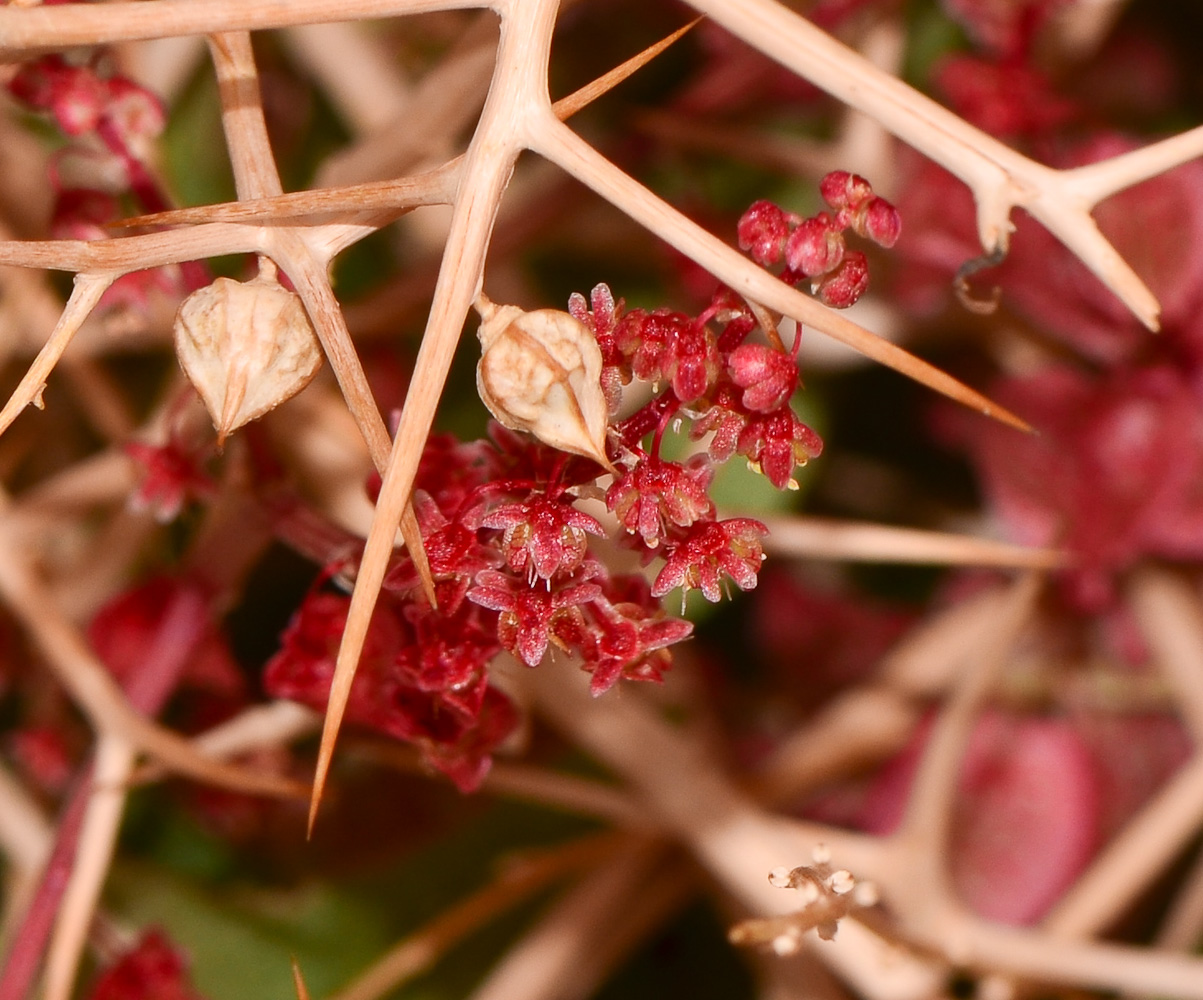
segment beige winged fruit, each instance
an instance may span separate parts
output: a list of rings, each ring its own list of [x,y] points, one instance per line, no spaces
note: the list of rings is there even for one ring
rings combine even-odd
[[[300,391],[314,378],[322,363],[322,351],[299,297],[270,276],[262,274],[246,283],[219,276],[213,283],[192,293],[180,306],[174,326],[176,352],[181,366],[206,405],[218,433],[219,445],[232,431],[265,414]]]
[[[614,471],[605,453],[607,406],[601,386],[602,354],[590,330],[568,313],[549,309],[526,312],[516,306],[494,304],[481,294],[476,307],[483,320],[478,332],[483,352],[477,368],[478,391],[487,408],[505,427],[529,432],[543,442],[563,451],[587,457]]]

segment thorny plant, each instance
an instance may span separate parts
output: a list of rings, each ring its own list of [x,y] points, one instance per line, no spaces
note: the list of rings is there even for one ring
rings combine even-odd
[[[1095,621],[1116,649],[1159,665],[1192,741],[1203,735],[1203,623],[1192,587],[1150,558],[1199,559],[1197,361],[1187,294],[1167,308],[1164,354],[1149,363],[1126,317],[1155,330],[1159,303],[1090,216],[1096,204],[1203,153],[1203,127],[1145,146],[1068,156],[1050,137],[1073,113],[1035,69],[1036,43],[1058,14],[1065,47],[1099,44],[1112,3],[946,4],[985,52],[944,67],[950,112],[774,0],[690,0],[698,14],[863,115],[877,150],[885,129],[964,184],[955,190],[934,173],[895,200],[920,233],[906,266],[954,272],[971,307],[970,279],[987,263],[1041,288],[1040,266],[1086,267],[1108,288],[1067,303],[1063,292],[1034,291],[1016,307],[1051,317],[1047,332],[1113,372],[1093,382],[1078,370],[1019,375],[997,393],[1020,417],[837,312],[864,292],[869,266],[846,232],[892,247],[900,215],[843,161],[818,172],[827,209],[808,218],[759,200],[739,220],[737,252],[635,181],[563,122],[663,49],[661,45],[554,105],[547,84],[557,0],[496,0],[415,98],[445,97],[469,116],[472,78],[492,72],[465,154],[414,173],[441,141],[429,119],[425,146],[382,132],[329,169],[332,186],[284,195],[268,138],[250,32],[313,25],[363,52],[338,23],[464,8],[463,3],[161,0],[153,4],[7,4],[0,13],[8,92],[28,110],[49,114],[65,138],[48,173],[56,195],[49,238],[0,242],[6,305],[37,355],[0,415],[6,429],[58,374],[71,380],[103,449],[12,495],[1,522],[0,599],[96,736],[86,762],[73,767],[69,717],[58,695],[12,745],[28,777],[64,803],[53,828],[20,782],[0,771],[0,834],[13,875],[1,998],[27,996],[44,953],[43,993],[54,1000],[70,996],[88,939],[106,963],[92,996],[192,995],[181,959],[155,930],[136,937],[97,907],[116,847],[129,782],[175,772],[223,789],[294,799],[301,793],[283,749],[313,731],[316,716],[286,701],[252,705],[219,626],[273,535],[326,568],[295,614],[263,678],[268,693],[326,709],[308,820],[312,830],[343,718],[408,742],[463,789],[509,789],[604,819],[617,831],[548,852],[482,889],[386,955],[340,996],[382,996],[484,920],[556,878],[586,873],[514,947],[475,995],[550,996],[570,975],[581,996],[697,885],[698,873],[670,852],[678,843],[742,913],[732,939],[789,954],[814,942],[813,959],[763,966],[766,989],[797,989],[825,961],[842,989],[876,1000],[939,996],[957,969],[1000,996],[1037,984],[1200,998],[1203,965],[1171,949],[1196,943],[1203,878],[1195,870],[1171,904],[1162,949],[1096,941],[1196,838],[1203,806],[1197,755],[1148,800],[1132,795],[1103,823],[1101,798],[1083,790],[1097,764],[1063,720],[984,708],[1012,665],[1052,659]],[[727,775],[701,722],[672,726],[651,697],[608,691],[620,678],[658,680],[692,625],[663,611],[658,600],[679,586],[718,601],[726,578],[745,591],[756,585],[764,548],[782,553],[1023,567],[1014,584],[993,583],[918,627],[882,661],[875,680],[848,687],[797,727],[745,783]],[[792,408],[804,324],[998,421],[959,430],[1021,540],[1044,548],[803,518],[720,517],[709,495],[713,464],[740,455],[781,490],[821,445]],[[577,179],[721,284],[698,313],[625,307],[603,283],[560,310],[496,306],[485,293],[487,249],[519,155],[528,149]],[[328,275],[334,256],[416,208],[443,204],[452,211],[414,374],[391,436]],[[175,211],[156,174],[154,144],[166,112],[146,89],[107,68],[108,47],[154,38],[205,38],[216,73],[237,202]],[[151,337],[187,294],[176,322],[176,353],[217,428],[216,439],[177,383],[138,435],[126,401],[95,360],[109,337]],[[312,380],[324,354],[378,479],[366,542],[353,524],[362,468],[327,453],[313,427],[276,437],[253,422]],[[471,308],[481,314],[480,395],[501,423],[480,443],[431,433],[435,409]],[[527,708],[619,777],[618,790],[553,771],[489,768],[491,754],[516,731]],[[164,521],[202,509],[174,576],[127,584],[154,523],[114,509],[129,497]],[[801,793],[902,750],[855,804],[819,799],[797,818]],[[861,6],[881,19],[861,37],[868,52],[891,33],[891,4],[818,4],[813,18],[850,29]],[[12,267],[74,272],[73,290],[47,339],[53,293]],[[654,572],[623,571],[588,540],[607,535],[601,515]],[[1016,859],[979,832],[993,822],[1047,841]],[[1011,209],[1022,208],[1048,233],[1039,255],[1012,244]],[[1077,458],[1066,466],[1020,435],[1030,412]],[[213,279],[205,261],[231,253],[256,256],[255,279]],[[191,739],[153,719],[178,689],[189,693]],[[664,454],[665,436],[683,426],[705,449],[683,462]],[[290,403],[337,427],[346,415],[311,390]],[[508,672],[501,651],[533,668],[554,648],[574,667]],[[343,90],[349,117],[380,124],[381,110]],[[623,412],[622,387],[650,382],[653,397]],[[851,156],[853,121],[823,155]],[[289,482],[309,469],[317,483],[312,504]],[[494,14],[501,22],[493,62],[481,60]],[[622,933],[600,950],[595,940],[623,914]],[[394,175],[366,183],[337,183],[339,173]],[[1172,736],[1148,744],[1177,764]],[[704,126],[676,138],[706,142]]]

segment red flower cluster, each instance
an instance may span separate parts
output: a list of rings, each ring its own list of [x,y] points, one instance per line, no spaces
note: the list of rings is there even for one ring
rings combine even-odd
[[[718,521],[708,493],[714,465],[739,453],[780,488],[794,486],[793,469],[821,453],[821,440],[795,416],[789,402],[799,383],[795,352],[786,353],[772,330],[773,347],[744,342],[759,325],[749,304],[723,288],[697,317],[669,310],[629,310],[600,284],[589,298],[574,293],[568,311],[596,337],[602,358],[601,383],[612,419],[620,409],[622,387],[635,378],[652,382],[657,395],[636,413],[610,425],[611,455],[619,472],[603,494],[596,481],[605,474],[594,461],[564,454],[494,423],[490,440],[464,444],[445,434],[430,438],[415,480],[414,505],[435,584],[438,608],[429,606],[409,557],[399,557],[388,574],[347,707],[347,719],[418,745],[428,763],[446,773],[465,791],[476,786],[487,772],[490,754],[516,724],[516,709],[489,681],[488,664],[503,649],[533,668],[554,648],[579,658],[596,696],[621,679],[659,680],[672,661],[667,648],[692,633],[690,623],[666,616],[657,600],[675,588],[699,589],[709,601],[720,601],[726,580],[745,591],[756,587],[766,527],[749,517]],[[318,589],[302,604],[264,676],[269,693],[323,707],[326,702],[349,601],[342,595]],[[814,272],[819,286],[833,290],[851,278],[862,289],[863,261],[842,246],[846,228],[890,246],[898,234],[897,213],[857,176],[838,172],[824,180],[831,268]],[[601,497],[646,563],[662,563],[650,586],[641,576],[613,575],[589,553],[589,537],[607,533],[599,519],[575,507],[577,499]],[[762,221],[762,235],[745,218],[740,234],[754,240],[761,260],[798,255],[799,227],[791,234],[783,212],[754,206],[749,215]],[[667,426],[687,417],[695,440],[712,433],[707,452],[680,464],[659,455]]]
[[[7,85],[12,96],[30,110],[50,115],[69,143],[55,154],[50,176],[58,194],[50,229],[56,238],[90,240],[106,238],[106,225],[122,217],[120,197],[128,193],[144,212],[158,212],[171,207],[148,165],[152,140],[162,132],[166,122],[165,110],[156,96],[126,77],[101,75],[98,55],[79,65],[56,53],[23,64]],[[145,307],[153,290],[175,295],[182,290],[181,276],[189,270],[189,284],[199,288],[204,268],[195,263],[180,268],[166,267],[132,273],[118,278],[103,296],[103,305]]]
[[[804,220],[768,201],[756,201],[741,217],[738,227],[739,245],[762,265],[771,266],[786,262],[780,278],[793,286],[809,278],[812,291],[829,306],[844,308],[856,302],[868,287],[867,257],[860,251],[847,249],[844,233],[848,229],[886,249],[894,246],[902,228],[898,212],[889,202],[873,193],[871,185],[863,177],[844,171],[833,171],[820,181],[820,192],[835,214],[825,211]]]
[[[650,591],[656,598],[679,586],[700,589],[711,602],[721,600],[720,570],[743,590],[753,589],[762,556],[759,539],[767,529],[752,519],[718,522],[706,491],[712,477],[711,460],[725,461],[738,451],[754,462],[787,440],[788,459],[765,471],[780,489],[788,484],[793,467],[820,453],[821,441],[793,415],[788,399],[797,383],[795,359],[775,350],[741,345],[756,324],[748,307],[720,289],[710,307],[697,317],[665,311],[624,310],[624,302],[615,300],[607,287],[599,286],[592,292],[592,312],[578,293],[570,299],[569,311],[592,330],[614,331],[603,377],[625,384],[633,377],[670,380],[670,388],[615,428],[621,451],[617,464],[621,472],[605,494],[606,503],[648,561],[657,558],[665,562]],[[686,464],[668,461],[659,456],[660,441],[670,419],[689,415],[695,439],[723,426],[711,441],[709,458],[699,455]],[[743,403],[744,394],[779,418],[770,427],[756,410]],[[724,320],[724,331],[717,337],[706,325],[715,316]],[[650,453],[644,450],[641,441],[651,431],[656,433]]]
[[[492,442],[459,443],[447,435],[432,436],[419,469],[415,506],[436,586],[439,608],[432,608],[422,594],[416,569],[408,558],[399,558],[386,578],[349,700],[346,719],[417,745],[427,763],[449,776],[462,791],[474,790],[487,773],[492,752],[518,724],[517,710],[502,691],[489,683],[488,664],[504,648],[530,667],[539,665],[550,646],[577,655],[593,677],[592,690],[598,695],[622,677],[657,681],[670,662],[665,647],[690,635],[689,623],[666,617],[642,580],[610,575],[587,551],[587,536],[604,534],[599,521],[574,507],[572,488],[596,479],[597,467],[583,459],[570,459],[494,424]],[[267,665],[263,683],[270,694],[324,708],[349,604],[347,596],[318,589],[306,599],[283,636],[282,648]]]
[[[127,78],[116,76],[105,79],[98,74],[94,65],[73,65],[60,55],[48,55],[38,60],[23,63],[8,85],[12,95],[30,108],[51,114],[64,134],[74,137],[95,133],[115,136],[127,143],[152,138],[161,132],[165,123],[164,109],[156,97]]]

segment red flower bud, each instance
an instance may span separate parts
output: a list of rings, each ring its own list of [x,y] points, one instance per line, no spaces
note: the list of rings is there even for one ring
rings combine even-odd
[[[865,178],[847,171],[840,170],[831,172],[824,176],[820,182],[820,192],[827,204],[836,209],[855,208],[873,195],[872,186]]]
[[[728,368],[735,383],[744,389],[741,401],[747,409],[767,413],[775,410],[788,401],[798,384],[798,372],[794,359],[779,351],[766,346],[754,344],[745,344],[730,353],[728,360]]]
[[[859,251],[849,251],[836,271],[822,280],[817,290],[820,299],[826,304],[834,308],[846,308],[854,304],[867,289],[869,281],[868,265],[866,256]]]
[[[740,249],[750,253],[754,260],[763,265],[773,265],[781,260],[786,240],[789,236],[787,215],[780,207],[766,200],[760,200],[753,203],[743,214],[738,222],[737,231]]]
[[[825,212],[817,216],[803,220],[791,235],[786,246],[786,261],[790,268],[809,277],[815,277],[828,273],[839,265],[845,254],[845,246],[843,236]]]
[[[106,81],[108,91],[105,114],[115,127],[117,132],[128,145],[135,139],[153,138],[161,134],[166,124],[166,110],[157,96],[125,77],[114,77]]]
[[[900,234],[901,226],[901,219],[897,210],[891,203],[880,197],[875,196],[869,200],[857,217],[854,225],[858,233],[872,240],[880,246],[887,249],[895,244]]]

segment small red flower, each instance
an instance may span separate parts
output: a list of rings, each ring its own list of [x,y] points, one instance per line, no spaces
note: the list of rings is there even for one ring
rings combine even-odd
[[[477,532],[464,524],[462,520],[449,521],[426,492],[419,490],[414,492],[414,507],[436,591],[440,613],[453,616],[459,608],[476,572],[501,565],[502,557],[495,547],[482,544],[478,539]],[[421,582],[412,560],[404,558],[391,569],[384,582],[385,587],[405,597],[414,597],[420,592]]]
[[[872,186],[867,180],[859,175],[842,170],[828,172],[820,181],[819,186],[820,193],[829,206],[837,210],[854,209],[873,196]]]
[[[478,574],[476,584],[467,596],[470,601],[500,613],[497,637],[503,646],[529,666],[534,667],[540,663],[561,619],[580,615],[579,607],[601,595],[601,586],[588,581],[596,571],[586,565],[575,580],[570,580],[553,591],[549,586],[530,586],[508,574],[488,569]]]
[[[785,251],[786,262],[792,270],[811,278],[826,274],[839,266],[845,255],[846,250],[841,228],[826,212],[802,221],[790,236]]]
[[[468,793],[478,788],[492,766],[491,753],[517,728],[519,717],[517,709],[507,696],[491,685],[484,689],[483,698],[474,725],[460,729],[455,740],[448,739],[445,733],[441,738],[419,743],[424,759],[433,767],[448,777],[461,792]],[[433,721],[437,721],[439,715],[436,704]]]
[[[568,310],[571,315],[585,325],[593,332],[601,351],[603,362],[601,381],[603,392],[607,401],[608,412],[612,416],[617,413],[621,405],[622,387],[631,380],[631,371],[616,342],[616,330],[624,311],[624,303],[622,299],[615,300],[607,284],[600,283],[593,288],[588,305],[581,293],[574,293],[569,297]]]
[[[788,402],[799,382],[796,360],[780,351],[760,344],[743,344],[728,355],[727,367],[734,382],[744,390],[741,401],[747,409],[764,413],[772,412]]]
[[[306,597],[281,636],[281,647],[265,666],[263,678],[264,689],[271,697],[292,699],[315,707],[324,707],[329,693],[338,648],[345,625],[349,599],[346,595],[319,591]],[[405,639],[405,624],[395,612],[393,603],[381,600],[369,626],[357,675],[348,703],[348,716],[357,719],[371,710],[370,699],[364,699],[365,680],[392,662]]]
[[[696,457],[685,465],[650,456],[640,460],[611,485],[606,494],[607,507],[616,514],[621,525],[630,533],[638,533],[648,549],[657,547],[669,524],[687,528],[697,520],[714,518],[714,505],[706,493],[714,473],[704,455]]]
[[[489,513],[481,522],[484,528],[504,529],[502,550],[509,566],[517,572],[525,572],[531,584],[537,578],[548,580],[559,574],[571,574],[580,566],[587,552],[587,533],[604,538],[605,531],[597,520],[561,500],[553,500],[545,494],[533,494],[529,499],[505,505]]]
[[[785,405],[770,414],[750,416],[739,435],[737,450],[757,466],[777,489],[798,488],[792,477],[795,466],[803,466],[822,452],[822,441],[814,431],[800,420],[789,406]]]
[[[492,617],[475,605],[465,603],[453,614],[435,612],[427,606],[407,604],[402,613],[412,628],[412,641],[398,651],[395,663],[408,681],[423,692],[442,692],[468,716],[475,716],[480,708],[483,686],[477,686],[484,679],[486,665],[500,650]]]
[[[608,285],[600,283],[592,289],[589,302],[579,293],[572,293],[568,301],[568,312],[593,332],[601,350],[604,365],[618,364],[621,356],[615,342],[615,332],[624,312],[624,299],[615,300]]]
[[[693,322],[686,327],[678,328],[664,373],[669,379],[674,393],[682,403],[688,403],[703,396],[719,374],[720,366],[715,337],[703,323]]]
[[[736,453],[741,433],[747,423],[748,415],[742,405],[742,394],[737,386],[730,382],[721,384],[714,393],[711,405],[695,418],[690,429],[690,439],[698,440],[713,432],[708,448],[709,456],[718,464],[726,462]]]
[[[744,455],[779,489],[798,485],[791,479],[795,466],[802,465],[822,453],[822,440],[813,430],[799,419],[787,403],[770,413],[753,413],[744,408],[739,388],[733,383],[725,383],[714,393],[712,405],[694,420],[690,435],[695,440],[713,432],[709,447],[710,456],[718,463],[725,462],[736,453]]]
[[[869,274],[867,258],[862,252],[853,250],[847,252],[838,268],[818,281],[816,290],[821,301],[834,308],[846,308],[854,304],[867,290],[869,282]]]
[[[90,67],[70,66],[61,56],[51,55],[22,65],[8,85],[12,95],[33,109],[50,113],[63,133],[69,136],[77,136],[94,130],[105,111],[110,95],[106,82],[100,79]]]
[[[454,515],[477,488],[502,476],[501,463],[497,450],[486,440],[462,442],[451,433],[436,433],[429,436],[423,451],[415,481],[415,489],[423,490],[432,497],[438,509]],[[379,492],[379,477],[369,487],[369,495]]]
[[[853,218],[851,225],[855,232],[871,240],[883,248],[888,249],[894,246],[901,233],[901,217],[898,211],[891,203],[880,197],[874,195]]]
[[[661,597],[674,588],[701,589],[707,600],[717,604],[722,598],[721,575],[726,573],[743,591],[754,589],[763,557],[760,539],[768,532],[761,522],[747,518],[736,518],[718,522],[699,522],[693,525],[683,540],[672,549],[651,590],[652,597]]]
[[[614,342],[617,349],[627,361],[635,377],[645,381],[656,382],[662,381],[674,325],[688,322],[688,317],[663,311],[650,314],[641,308],[626,312],[614,330]]]
[[[376,607],[347,706],[346,719],[416,745],[427,763],[448,775],[462,791],[472,791],[488,771],[490,751],[516,726],[517,712],[502,693],[489,687],[485,667],[499,646],[478,609],[464,605],[455,616],[445,617],[428,608],[401,604],[386,596]],[[264,688],[271,696],[294,699],[320,710],[326,706],[350,599],[344,595],[319,592],[309,595],[283,634],[281,648],[264,669]]]
[[[610,589],[614,604],[602,596],[591,603],[588,610],[592,625],[586,631],[581,644],[582,667],[592,675],[590,689],[594,697],[604,693],[620,678],[658,682],[672,663],[668,647],[691,636],[693,625],[685,620],[667,617],[640,576],[616,579]]]
[[[203,445],[191,443],[181,434],[173,433],[164,445],[154,445],[140,441],[126,442],[123,450],[144,470],[141,484],[131,497],[130,505],[135,511],[150,510],[158,522],[167,523],[175,519],[187,503],[211,497],[216,488],[212,479],[204,470],[204,465],[211,456],[211,448],[208,443]]]
[[[654,382],[669,381],[676,396],[684,404],[703,396],[720,370],[716,339],[707,327],[682,313],[659,311],[648,314],[635,309],[625,316],[616,333],[616,344],[630,362],[634,375],[642,380]]]
[[[106,80],[107,94],[104,115],[105,119],[126,149],[137,148],[144,140],[154,138],[161,134],[166,124],[166,113],[162,101],[154,94],[126,77],[117,76]]]
[[[753,203],[742,215],[737,225],[739,247],[748,253],[760,264],[771,267],[782,260],[785,250],[785,244],[789,234],[790,216],[774,203],[764,200],[760,200]]]

